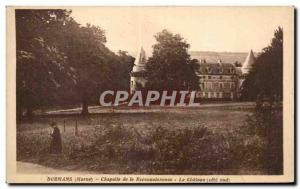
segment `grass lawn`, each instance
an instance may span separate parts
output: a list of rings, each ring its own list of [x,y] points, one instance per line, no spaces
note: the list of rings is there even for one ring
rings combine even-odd
[[[225,106],[198,108],[171,108],[148,112],[142,111],[135,111],[128,113],[122,112],[94,114],[83,117],[75,114],[71,115],[59,115],[37,116],[29,120],[22,120],[17,125],[17,160],[39,164],[49,167],[67,170],[79,170],[97,173],[150,174],[268,174],[267,170],[262,167],[258,151],[264,148],[264,139],[256,134],[249,134],[247,130],[246,121],[254,111],[254,105],[243,106],[243,104],[233,106],[229,104]],[[50,128],[49,123],[56,120],[61,132],[64,152],[60,155],[49,155],[50,137]],[[75,127],[77,121],[78,133],[75,137]]]

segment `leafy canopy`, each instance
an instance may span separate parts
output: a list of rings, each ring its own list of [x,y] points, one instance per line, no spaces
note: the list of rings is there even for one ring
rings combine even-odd
[[[70,15],[71,11],[56,9],[44,10],[16,10],[17,46],[17,107],[19,116],[25,108],[27,114],[31,114],[34,109],[50,106],[63,106],[64,104],[73,105],[82,104],[84,114],[88,113],[88,105],[91,103],[96,103],[98,98],[98,93],[106,89],[124,89],[129,88],[129,83],[125,83],[124,80],[129,80],[129,73],[134,59],[125,52],[121,52],[116,54],[109,50],[105,45],[106,41],[105,32],[100,27],[90,25],[82,26],[75,21]]]
[[[253,69],[246,78],[243,84],[242,89],[242,98],[251,100],[256,99],[257,96],[265,96],[271,98],[275,96],[282,98],[283,90],[283,29],[279,26],[275,31],[270,45],[264,48],[257,58]]]
[[[146,88],[153,90],[175,90],[190,89],[194,89],[198,88],[198,78],[196,74],[196,71],[199,67],[196,60],[191,60],[190,56],[188,53],[188,49],[190,45],[178,34],[174,34],[166,30],[162,31],[154,36],[157,42],[153,47],[153,52],[152,57],[149,58],[146,67],[146,75],[147,81]]]

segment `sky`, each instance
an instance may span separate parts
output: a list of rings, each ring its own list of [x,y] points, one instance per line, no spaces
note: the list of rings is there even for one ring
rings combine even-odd
[[[238,7],[233,8],[227,7],[72,7],[72,16],[79,23],[84,25],[88,23],[99,26],[105,30],[107,41],[106,45],[113,51],[124,50],[133,53],[137,52],[142,45],[148,55],[152,52],[152,45],[156,42],[153,36],[165,28],[173,33],[180,34],[190,45],[190,51],[207,51],[230,52],[249,52],[251,48],[254,52],[258,52],[269,44],[276,28],[279,26],[284,26],[288,20],[285,19],[287,9],[283,7],[250,7],[252,8]]]

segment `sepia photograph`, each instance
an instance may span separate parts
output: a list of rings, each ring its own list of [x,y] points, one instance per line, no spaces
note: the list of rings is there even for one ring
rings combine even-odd
[[[290,183],[294,181],[294,7],[178,7],[174,6],[136,7],[16,7],[7,7],[7,183],[234,183]]]

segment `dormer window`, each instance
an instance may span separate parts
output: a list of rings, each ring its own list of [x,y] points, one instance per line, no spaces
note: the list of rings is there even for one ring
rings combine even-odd
[[[212,72],[210,71],[212,71],[210,67],[206,67],[207,72],[210,73]]]
[[[234,69],[233,68],[230,69],[232,74],[233,72],[234,74]]]
[[[234,73],[234,69],[233,68],[229,68],[228,73],[234,74],[232,73]]]
[[[223,68],[219,68],[219,73],[223,73]]]

